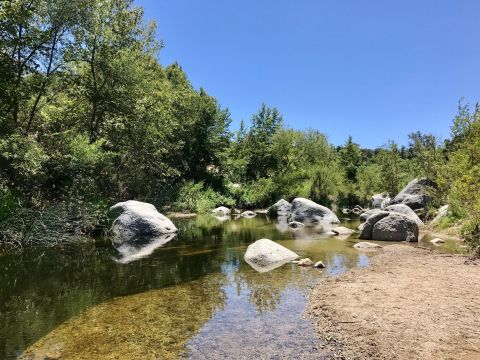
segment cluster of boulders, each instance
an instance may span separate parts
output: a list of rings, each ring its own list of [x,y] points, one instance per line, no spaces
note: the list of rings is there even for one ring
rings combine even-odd
[[[276,213],[280,220],[286,220],[288,226],[294,229],[302,228],[306,225],[317,225],[315,224],[326,225],[337,224],[340,222],[335,213],[326,207],[316,203],[311,200],[303,198],[296,198],[290,203],[283,199],[279,200],[278,202],[271,206],[270,211]]]
[[[386,194],[377,194],[372,197],[372,208],[364,212],[360,215],[360,219],[363,223],[360,227],[360,234],[358,238],[368,240],[381,240],[404,241],[414,242],[418,241],[419,231],[424,225],[423,221],[419,217],[416,213],[421,213],[427,205],[431,198],[429,194],[430,189],[435,187],[434,183],[427,179],[423,178],[413,180],[396,196],[392,199]]]

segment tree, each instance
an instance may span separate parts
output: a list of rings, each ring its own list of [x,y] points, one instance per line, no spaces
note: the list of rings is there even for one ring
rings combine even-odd
[[[340,163],[345,170],[348,180],[353,182],[356,180],[357,170],[360,165],[361,161],[361,150],[359,145],[353,142],[352,136],[349,136],[344,146],[340,147],[339,151],[340,159]]]

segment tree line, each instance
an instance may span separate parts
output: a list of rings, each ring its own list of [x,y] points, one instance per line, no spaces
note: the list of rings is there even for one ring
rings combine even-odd
[[[11,0],[0,3],[0,222],[7,223],[26,210],[52,208],[61,204],[72,218],[93,219],[81,231],[91,231],[113,201],[136,198],[175,210],[206,211],[217,205],[251,208],[268,206],[280,198],[306,197],[328,206],[367,205],[373,193],[387,192],[394,196],[413,177],[426,176],[438,184],[434,205],[450,202],[456,216],[463,221],[466,236],[478,242],[480,218],[479,176],[480,168],[480,110],[478,106],[472,111],[463,103],[452,125],[451,138],[441,142],[431,134],[411,133],[409,146],[401,146],[391,141],[379,149],[363,149],[349,137],[343,146],[333,146],[319,130],[299,131],[285,127],[279,110],[263,104],[247,123],[242,122],[237,132],[230,130],[231,117],[229,111],[203,89],[195,89],[178,63],[163,67],[158,60],[163,43],[156,39],[156,25],[144,22],[142,9],[129,0]]]

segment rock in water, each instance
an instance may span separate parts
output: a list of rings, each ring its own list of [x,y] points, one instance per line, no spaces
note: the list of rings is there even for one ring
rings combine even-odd
[[[360,230],[360,233],[359,238],[365,240],[371,240],[372,238],[372,234],[374,225],[380,220],[390,215],[391,214],[385,211],[376,211],[369,217],[367,219],[363,226]]]
[[[314,265],[312,264],[314,264],[312,260],[308,258],[303,258],[305,259],[300,259],[298,263],[298,266],[305,267],[310,267]]]
[[[260,272],[264,272],[269,271],[282,265],[299,257],[296,253],[268,239],[261,239],[249,245],[244,256],[245,261],[256,270]]]
[[[295,198],[292,203],[291,213],[289,219],[290,222],[295,221],[306,223],[315,223],[336,224],[340,222],[337,216],[329,209],[310,200],[303,198]]]
[[[255,212],[251,211],[246,211],[242,213],[241,214],[240,216],[244,218],[252,218],[256,216],[257,214]]]
[[[404,215],[410,218],[416,222],[419,227],[425,226],[424,225],[424,224],[420,218],[418,216],[411,208],[406,205],[402,204],[394,204],[396,205],[391,205],[385,208],[385,211],[399,213]]]
[[[429,241],[431,242],[431,243],[437,246],[439,246],[444,243],[446,242],[442,239],[440,238],[436,238]]]
[[[275,208],[278,216],[285,216],[289,214],[291,210],[291,206],[292,206],[289,202],[283,199],[278,200],[275,204],[271,206],[271,208]]]
[[[296,221],[291,221],[293,222],[288,223],[288,226],[293,229],[299,229],[304,227],[304,224],[300,222]]]
[[[339,235],[351,235],[354,231],[351,229],[345,227],[339,226],[341,227],[336,227],[331,230],[334,234],[338,236]]]
[[[381,219],[374,224],[372,232],[372,240],[402,241],[413,242],[418,242],[419,228],[416,222],[410,218],[402,214],[396,213],[390,213],[389,215]]]
[[[315,263],[314,266],[316,268],[325,268],[325,266],[323,262],[321,261],[319,261]]]
[[[422,179],[414,179],[392,200],[391,204],[403,204],[409,206],[413,210],[423,209],[427,205],[431,198],[428,194],[429,188],[435,188],[436,184],[432,181],[423,177]]]
[[[382,246],[374,243],[368,242],[359,242],[354,245],[354,248],[359,249],[367,249],[382,248]]]
[[[159,235],[163,234],[174,233],[178,231],[174,224],[165,216],[158,212],[154,205],[147,203],[131,200],[118,203],[110,208],[111,211],[121,213],[113,222],[112,231],[118,242],[123,240],[127,241],[142,235]]]
[[[226,216],[231,214],[231,209],[228,208],[223,206],[221,206],[212,210],[212,213],[216,215]]]

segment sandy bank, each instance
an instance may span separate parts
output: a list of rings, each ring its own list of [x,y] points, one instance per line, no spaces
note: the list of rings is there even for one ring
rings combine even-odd
[[[406,245],[390,245],[374,255],[372,267],[351,271],[338,278],[329,278],[317,285],[311,294],[308,312],[315,317],[317,331],[322,339],[327,339],[327,347],[334,351],[338,358],[357,359],[480,359],[480,261],[470,261],[467,257],[458,255],[440,254]]]

